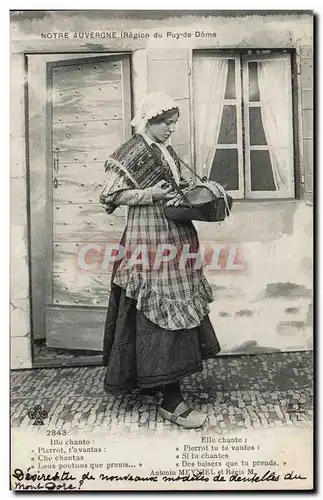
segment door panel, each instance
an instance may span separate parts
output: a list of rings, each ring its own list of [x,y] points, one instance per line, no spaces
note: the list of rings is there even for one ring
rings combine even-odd
[[[53,111],[53,123],[66,122],[71,119],[76,122],[88,121],[92,120],[94,115],[96,120],[100,119],[122,117],[122,87],[120,82],[89,86],[91,87],[76,89],[56,89],[53,93],[53,102],[55,105]]]
[[[85,350],[102,351],[102,333],[104,325],[106,311],[104,308],[82,307],[48,306],[46,313],[46,325],[47,331],[50,331],[50,347],[57,348],[62,348],[74,350]],[[86,365],[86,359],[81,363]]]
[[[84,161],[94,162],[99,161],[104,162],[109,154],[120,144],[120,137],[123,141],[123,120],[106,118],[105,120],[88,120],[81,123],[71,122],[59,123],[55,123],[53,127],[53,151],[59,151],[59,164],[66,162],[75,162],[84,163]]]
[[[109,297],[109,293],[111,276],[111,272],[99,274],[93,272],[83,273],[76,269],[71,268],[66,272],[54,273],[53,278],[53,304],[68,305],[99,306],[106,306]]]
[[[97,202],[99,193],[103,188],[105,179],[104,162],[82,163],[65,163],[60,166],[59,175],[57,179],[57,188],[53,190],[53,200],[54,204],[75,203],[88,203]]]
[[[117,56],[107,57],[106,60],[96,58],[84,60],[70,60],[68,64],[63,64],[55,66],[52,66],[53,70],[52,75],[53,90],[59,89],[70,89],[72,88],[79,89],[90,86],[96,86],[105,83],[121,83],[124,60]]]
[[[96,203],[78,204],[73,203],[69,204],[55,204],[53,211],[53,225],[54,243],[63,241],[67,242],[72,241],[80,243],[92,241],[103,241],[101,240],[111,241],[115,239],[116,235],[120,235],[120,230],[122,230],[123,218],[113,214],[106,214],[101,205]]]
[[[50,262],[46,319],[46,337],[48,346],[72,349],[81,348],[100,350],[102,346],[104,313],[108,302],[111,275],[111,270],[100,268],[100,259],[94,267],[96,249],[108,243],[117,243],[120,239],[124,226],[123,210],[107,215],[98,201],[105,182],[104,162],[111,153],[131,135],[130,84],[130,61],[127,55],[115,55],[92,59],[60,61],[48,64],[47,72],[48,82],[48,97],[51,103],[48,115],[48,126],[51,131],[48,139],[50,179],[50,215],[52,231],[49,254]],[[79,257],[86,246],[87,250],[86,259],[91,254],[91,245],[94,250],[94,260],[87,261]],[[92,307],[90,335],[84,331],[89,327],[86,314]],[[75,338],[77,335],[86,340],[85,344]],[[59,318],[55,317],[55,309]]]
[[[61,273],[74,272],[76,266],[83,273],[88,271],[91,266],[92,275],[100,274],[108,272],[107,269],[104,269],[103,262],[105,251],[107,247],[107,242],[103,240],[96,242],[90,242],[82,244],[74,242],[65,242],[55,243],[54,247],[59,251],[53,253],[53,273]],[[119,240],[119,236],[116,240],[116,245]],[[110,249],[111,244],[111,240],[108,244]]]

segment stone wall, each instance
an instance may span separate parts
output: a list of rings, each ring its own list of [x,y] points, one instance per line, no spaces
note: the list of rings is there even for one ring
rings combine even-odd
[[[30,305],[29,274],[29,261],[27,219],[27,176],[25,134],[25,77],[24,58],[19,53],[11,56],[11,94],[10,117],[11,146],[10,150],[11,162],[11,276],[10,299],[11,323],[11,368],[27,368],[31,366],[31,328]]]
[[[206,243],[212,238],[225,243],[227,247],[233,246],[239,250],[237,263],[215,271],[210,271],[206,274],[215,294],[215,301],[211,305],[211,320],[217,332],[224,353],[249,353],[308,350],[313,348],[312,327],[312,247],[313,233],[312,208],[301,201],[293,202],[275,202],[235,203],[231,224],[197,224],[201,244]]]

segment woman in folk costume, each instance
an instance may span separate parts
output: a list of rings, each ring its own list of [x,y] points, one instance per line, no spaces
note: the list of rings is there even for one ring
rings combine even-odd
[[[165,181],[164,168],[180,186],[184,184],[177,155],[168,142],[179,116],[179,110],[175,101],[166,95],[156,93],[146,96],[132,124],[137,126],[137,133],[113,153],[106,163],[108,181],[100,200],[108,213],[112,213],[118,205],[128,205],[128,212],[126,226],[120,244],[124,249],[123,258],[115,262],[112,275],[110,296],[104,335],[103,358],[107,368],[104,383],[107,392],[129,391],[139,387],[142,391],[152,389],[162,392],[163,397],[159,412],[163,417],[187,428],[196,428],[202,426],[206,419],[206,414],[189,408],[183,400],[179,380],[203,369],[202,360],[216,356],[221,350],[209,318],[209,303],[214,301],[211,288],[204,275],[202,265],[196,265],[196,258],[185,258],[188,252],[197,254],[199,247],[197,232],[192,222],[179,223],[166,219],[163,210],[163,203],[178,204],[178,197],[171,186]],[[150,147],[154,150],[160,161],[150,151]]]

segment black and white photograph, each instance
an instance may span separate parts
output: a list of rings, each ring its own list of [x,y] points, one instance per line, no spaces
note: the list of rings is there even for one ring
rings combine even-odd
[[[313,286],[314,12],[305,10],[10,10],[10,184],[11,188],[10,313],[11,490],[18,491],[121,491],[162,490],[168,491],[314,490],[313,397]]]

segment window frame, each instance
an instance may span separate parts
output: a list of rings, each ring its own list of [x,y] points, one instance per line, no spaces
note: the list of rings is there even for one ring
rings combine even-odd
[[[295,165],[294,142],[293,111],[292,86],[292,62],[290,53],[277,53],[276,51],[269,54],[241,54],[241,59],[243,90],[243,107],[244,129],[244,155],[245,175],[244,179],[245,185],[245,199],[295,199]],[[250,145],[250,136],[249,109],[252,107],[261,107],[261,101],[249,101],[249,78],[248,63],[255,62],[268,59],[273,60],[283,59],[287,61],[288,67],[290,87],[288,107],[289,139],[288,148],[291,165],[288,190],[283,192],[267,190],[257,191],[251,190],[251,164],[250,151],[270,150],[270,145]]]
[[[243,48],[213,49],[193,49],[190,53],[190,80],[191,140],[192,164],[196,165],[196,160],[194,90],[194,59],[198,57],[236,59],[236,65],[236,100],[223,99],[223,104],[235,104],[237,108],[237,138],[240,142],[236,145],[219,145],[216,147],[224,149],[238,148],[239,190],[228,191],[233,198],[240,201],[265,200],[292,200],[299,199],[302,189],[300,157],[300,150],[297,143],[301,136],[297,103],[300,99],[299,90],[299,82],[295,80],[295,53],[294,49],[278,48],[272,49],[255,47],[248,49]],[[274,191],[247,191],[247,183],[246,178],[249,172],[249,187],[251,182],[250,175],[250,165],[247,173],[246,136],[249,131],[249,122],[245,117],[245,113],[249,111],[249,106],[246,106],[244,92],[246,92],[246,85],[243,81],[244,61],[256,61],[266,59],[288,58],[290,78],[289,122],[291,128],[290,145],[292,168],[290,174],[290,184],[288,192],[281,193]],[[260,106],[260,102],[255,102],[255,106]],[[237,102],[239,94],[241,102]],[[238,79],[241,85],[237,84]]]
[[[202,51],[198,50],[193,52],[192,62],[193,70],[193,75],[191,98],[192,102],[191,106],[193,121],[194,124],[195,122],[194,89],[194,61],[196,58],[211,59],[231,59],[235,60],[235,81],[236,99],[222,99],[222,110],[224,105],[236,105],[237,121],[237,144],[217,144],[217,149],[238,149],[238,170],[239,190],[228,190],[227,192],[236,199],[243,199],[245,195],[244,168],[243,147],[242,108],[242,92],[241,69],[241,58],[240,53],[236,51],[232,52],[228,52],[212,50]],[[193,158],[193,164],[196,165],[196,159],[195,128],[194,126],[192,137],[193,146],[192,149],[194,151]]]

